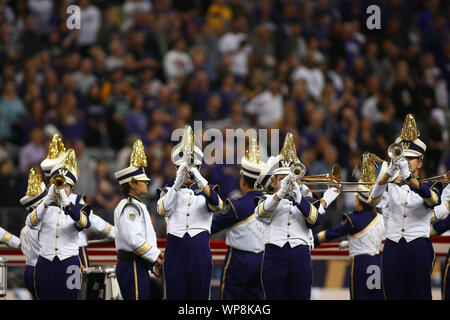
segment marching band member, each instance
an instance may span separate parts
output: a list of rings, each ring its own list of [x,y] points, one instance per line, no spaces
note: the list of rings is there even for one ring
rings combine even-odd
[[[223,209],[223,201],[215,190],[217,186],[210,186],[207,180],[198,172],[202,163],[203,152],[194,143],[194,137],[190,126],[186,126],[180,145],[174,148],[172,155],[172,160],[177,167],[176,179],[172,187],[166,187],[160,190],[160,197],[157,203],[158,213],[165,217],[167,225],[167,241],[164,264],[165,284],[166,299],[199,299],[204,300],[209,299],[212,268],[212,256],[209,244],[211,225],[214,213]]]
[[[20,236],[21,245],[21,249],[26,258],[25,283],[28,289],[32,295],[33,299],[37,299],[34,278],[34,274],[35,268],[39,255],[40,246],[39,241],[39,233],[40,225],[33,227],[26,225],[22,228]],[[47,196],[47,192],[45,184],[42,180],[41,175],[33,168],[31,168],[29,173],[27,190],[25,196],[20,199],[20,203],[25,207],[28,213],[30,213],[34,210],[48,210],[44,205],[40,205]],[[50,199],[51,200],[48,204],[53,201]]]
[[[296,181],[290,174],[290,166],[299,162],[294,143],[292,134],[288,133],[277,161],[281,162],[281,166],[273,171],[275,179],[273,185],[275,194],[263,196],[254,211],[258,220],[265,224],[266,239],[261,271],[261,280],[265,299],[269,300],[278,299],[310,299],[312,280],[312,275],[310,251],[313,241],[312,234],[310,229],[320,223],[322,214],[325,210],[336,198],[339,194],[336,188],[332,188],[326,191],[320,201],[303,195]]]
[[[0,227],[0,244],[4,244],[12,248],[16,249],[20,248],[20,239],[16,236],[12,234],[4,229]]]
[[[228,247],[227,253],[225,259],[225,266],[222,271],[220,292],[222,300],[262,300],[263,296],[260,280],[260,274],[262,258],[262,254],[264,249],[264,235],[261,223],[257,221],[253,211],[255,206],[254,201],[255,197],[264,195],[262,192],[254,189],[255,183],[259,175],[264,164],[259,158],[259,152],[256,138],[252,138],[249,148],[246,151],[246,155],[241,159],[240,186],[242,196],[234,199],[226,198],[226,208],[219,214],[214,216],[211,227],[211,233],[214,234],[226,228],[226,243]]]
[[[414,116],[410,114],[406,116],[400,136],[396,139],[396,143],[401,143],[403,147],[404,157],[396,161],[392,161],[386,171],[378,176],[377,181],[372,188],[368,203],[375,207],[381,201],[383,193],[387,190],[389,205],[389,217],[387,221],[386,240],[383,251],[382,262],[382,270],[384,294],[386,299],[431,299],[431,275],[434,258],[434,250],[429,239],[430,221],[433,207],[440,205],[440,193],[443,186],[439,183],[423,183],[419,178],[419,171],[423,164],[423,158],[426,148],[425,143],[418,138],[420,134],[416,126]],[[392,182],[388,181],[398,168],[401,177]]]
[[[442,203],[434,208],[434,215],[438,220],[431,225],[430,236],[431,237],[439,235],[449,230],[450,230],[450,185],[449,183],[442,193]],[[444,263],[442,275],[442,300],[450,300],[450,274],[449,270],[450,264],[449,260],[450,254],[450,247]]]
[[[149,273],[155,265],[157,267],[162,266],[164,255],[157,246],[157,240],[151,217],[145,204],[140,197],[148,193],[148,183],[150,180],[144,171],[147,166],[147,161],[143,145],[141,139],[134,142],[133,149],[130,160],[130,166],[115,173],[115,176],[121,186],[121,190],[124,197],[117,205],[114,212],[114,218],[116,231],[115,240],[118,262],[116,268],[116,274],[120,289],[124,300],[149,300],[151,296],[150,287],[150,277]],[[155,268],[158,276],[161,274],[159,268]]]
[[[62,162],[55,165],[51,171],[50,176],[51,186],[43,203],[47,210],[34,210],[27,216],[26,223],[29,227],[36,227],[40,224],[39,238],[40,250],[38,259],[36,264],[34,276],[37,298],[45,300],[76,300],[81,286],[82,275],[80,261],[78,254],[78,232],[89,225],[88,213],[91,209],[87,206],[72,206],[67,194],[76,182],[78,175],[78,169],[74,150],[70,149]],[[61,188],[54,187],[58,180]]]
[[[380,300],[384,299],[381,287],[381,261],[380,252],[384,235],[384,224],[382,216],[376,212],[374,208],[368,204],[368,195],[370,191],[370,186],[364,185],[358,185],[358,190],[360,190],[355,197],[355,211],[350,214],[344,214],[341,225],[320,232],[314,236],[314,241],[316,245],[336,238],[344,235],[348,235],[348,243],[351,260],[351,265],[350,290],[351,300]],[[363,157],[361,174],[359,182],[374,182],[376,177],[375,168],[375,163],[383,161],[371,153],[364,153]],[[368,281],[373,272],[378,272],[370,269],[374,266],[377,266],[380,272],[379,287],[375,285],[369,286]]]
[[[54,134],[51,141],[49,145],[48,154],[46,158],[42,161],[40,165],[44,173],[45,178],[49,179],[51,171],[55,165],[62,162],[66,156],[67,152],[61,137],[59,134]]]

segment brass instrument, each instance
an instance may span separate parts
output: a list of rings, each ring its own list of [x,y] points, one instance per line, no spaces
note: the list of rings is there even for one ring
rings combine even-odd
[[[437,182],[450,183],[450,171],[447,171],[447,173],[438,176],[422,179],[421,181],[426,183],[429,182]]]
[[[341,170],[339,165],[335,164],[332,169],[330,173],[326,174],[313,175],[305,176],[299,178],[296,180],[300,183],[307,184],[328,185],[340,184],[341,176]]]
[[[388,154],[391,159],[395,162],[396,162],[404,156],[404,149],[401,143],[394,143],[390,145],[388,149]]]
[[[59,190],[63,188],[66,182],[65,181],[65,177],[62,175],[57,174],[51,178],[51,181],[49,182],[55,186],[55,197],[54,201],[58,203],[60,200],[60,195]]]
[[[299,179],[305,176],[306,172],[306,168],[303,163],[299,162],[295,162],[297,163],[292,164],[290,168],[290,172],[291,176],[295,179]]]

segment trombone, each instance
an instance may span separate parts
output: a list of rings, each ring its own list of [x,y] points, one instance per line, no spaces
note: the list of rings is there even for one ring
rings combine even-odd
[[[431,182],[435,182],[449,183],[450,181],[450,171],[447,171],[447,173],[437,176],[428,178],[422,179],[422,182],[426,182],[424,183]]]

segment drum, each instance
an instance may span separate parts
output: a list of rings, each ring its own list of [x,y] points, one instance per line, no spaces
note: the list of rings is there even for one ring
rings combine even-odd
[[[7,293],[7,270],[6,259],[0,257],[0,297],[6,297]]]
[[[119,286],[117,280],[115,273],[115,267],[110,267],[97,266],[93,267],[90,267],[83,270],[83,279],[81,288],[79,294],[79,300],[120,300],[122,299]]]

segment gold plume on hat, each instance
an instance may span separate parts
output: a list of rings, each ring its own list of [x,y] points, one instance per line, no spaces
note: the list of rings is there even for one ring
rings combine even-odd
[[[133,147],[132,153],[130,159],[130,166],[141,167],[147,167],[147,160],[144,147],[142,141],[139,139],[134,142]]]
[[[257,143],[256,138],[253,137],[250,141],[249,147],[246,151],[246,153],[245,158],[250,162],[256,163],[259,164],[260,162],[259,151],[259,147]]]
[[[409,141],[413,141],[417,139],[420,135],[420,133],[417,127],[414,116],[413,114],[407,114],[405,118],[401,132],[400,137],[403,140]]]
[[[184,129],[184,131],[180,144],[181,150],[183,150],[183,152],[194,152],[194,135],[191,126],[187,125],[186,125]]]
[[[75,171],[77,176],[79,175],[79,172],[77,164],[75,151],[73,149],[69,149],[63,161],[62,168],[65,168],[70,170],[71,171]]]
[[[28,183],[27,187],[26,196],[37,196],[41,194],[43,192],[42,187],[42,179],[40,173],[33,168],[31,168],[29,172],[28,179]]]
[[[52,140],[49,146],[49,149],[47,158],[50,159],[57,159],[61,152],[66,152],[66,149],[62,140],[61,136],[58,134],[54,134],[52,138]]]
[[[363,156],[362,157],[361,172],[359,181],[362,182],[375,182],[376,180],[376,170],[378,166],[378,164],[383,162],[383,160],[374,154],[369,152],[364,152]],[[365,185],[366,187],[370,189],[372,185]]]
[[[283,159],[281,160],[288,162],[300,162],[298,157],[297,154],[293,136],[292,133],[288,132],[285,138],[284,144],[280,152],[280,156],[281,155]]]

